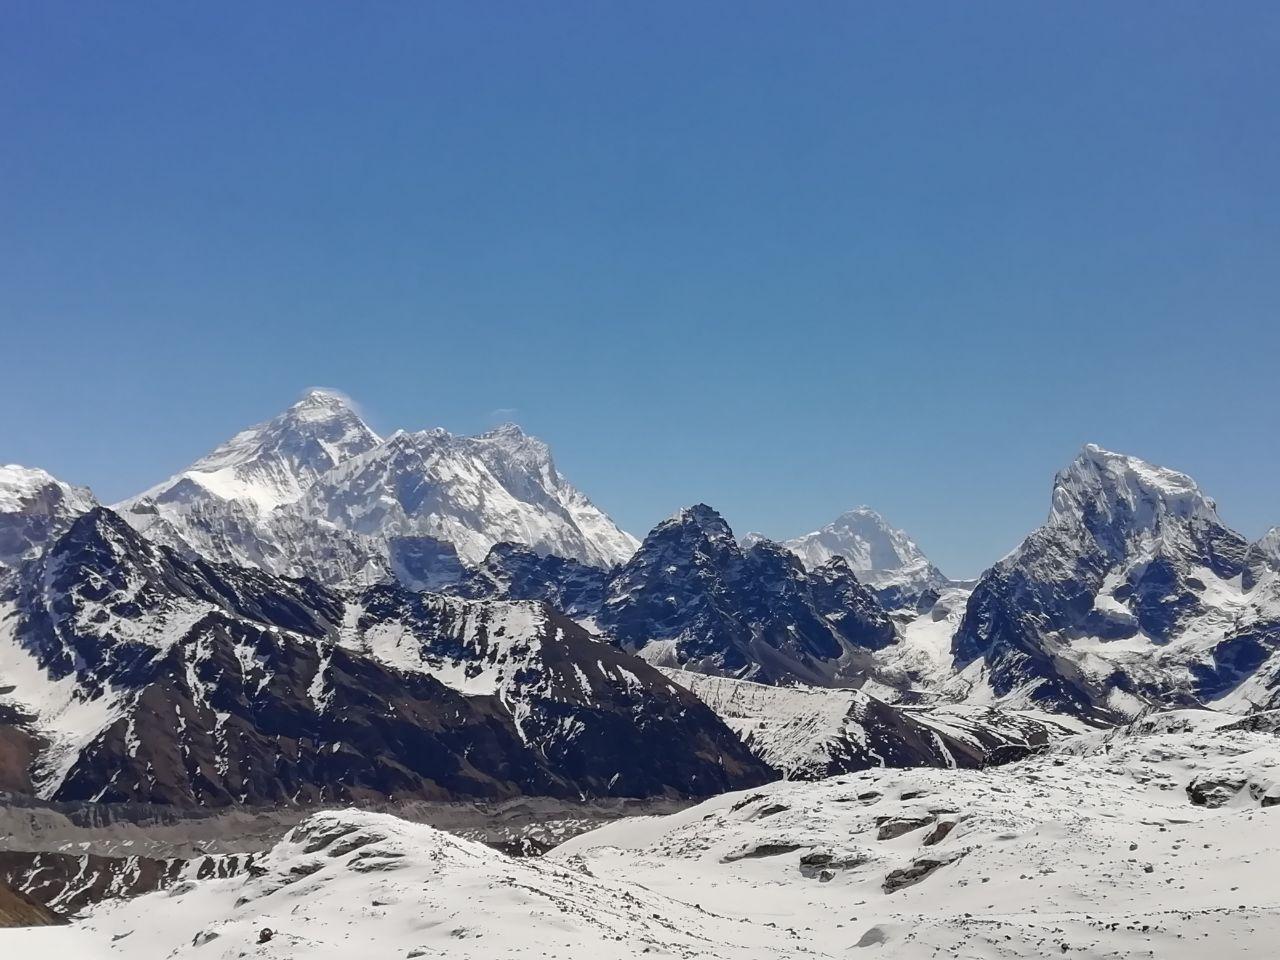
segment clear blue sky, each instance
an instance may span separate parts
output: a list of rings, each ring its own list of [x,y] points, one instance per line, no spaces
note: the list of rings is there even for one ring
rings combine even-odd
[[[697,499],[717,505],[736,529],[792,536],[865,501],[908,530],[948,572],[971,575],[1002,554],[1047,513],[1051,475],[1089,440],[1192,472],[1241,531],[1256,536],[1280,517],[1280,4],[1264,3],[524,3],[9,3],[0,12],[0,459],[41,466],[114,500],[161,479],[243,426],[277,412],[309,384],[339,387],[362,401],[374,426],[479,431],[508,418],[550,441],[563,471],[633,533]]]

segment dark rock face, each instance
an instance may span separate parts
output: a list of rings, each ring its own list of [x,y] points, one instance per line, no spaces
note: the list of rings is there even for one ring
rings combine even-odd
[[[566,795],[571,788],[528,751],[497,703],[464,697],[428,676],[398,673],[335,646],[323,662],[313,646],[278,641],[270,631],[214,620],[196,627],[155,666],[131,709],[99,734],[81,753],[54,795],[54,799],[216,805],[235,803],[302,803],[382,797],[443,799],[453,796],[502,797],[524,792]],[[316,675],[323,674],[324,700],[313,699],[309,692]],[[242,668],[242,650],[249,650],[254,667]],[[171,718],[176,718],[182,732],[175,738]]]
[[[1067,623],[1084,618],[1093,602],[1086,586],[1070,577],[1052,583],[1042,583],[1017,566],[1001,564],[986,573],[970,598],[962,622],[953,642],[953,655],[958,669],[979,658],[986,661],[993,692],[1004,697],[1025,683],[1038,681],[1037,699],[1048,706],[1088,712],[1090,697],[1070,676],[1064,676],[1042,642],[1040,625],[1051,618]]]
[[[62,767],[36,761],[36,779],[53,799],[151,802],[178,805],[276,804],[383,798],[500,798],[528,794],[555,796],[696,796],[763,782],[773,776],[704,705],[642,662],[592,637],[575,624],[541,605],[472,602],[380,586],[352,596],[257,571],[185,558],[145,540],[112,512],[101,508],[83,516],[26,576],[15,600],[19,643],[52,678],[74,677],[80,700],[102,700],[108,720]]]
[[[957,861],[964,855],[964,850],[955,854],[917,859],[907,866],[890,871],[883,882],[884,893],[892,893],[922,881],[941,868]]]
[[[453,592],[469,598],[530,600],[548,603],[571,617],[596,616],[604,602],[610,574],[607,570],[571,559],[539,554],[527,547],[510,543],[501,543],[494,546],[481,564]]]
[[[28,898],[63,915],[72,915],[103,900],[131,897],[170,886],[181,878],[200,880],[233,876],[248,868],[254,860],[254,854],[235,854],[203,857],[192,860],[132,856],[122,857],[45,852],[0,851],[0,882]]]
[[[706,505],[696,505],[657,526],[629,561],[610,571],[500,543],[464,583],[450,591],[463,596],[537,600],[547,602],[575,618],[589,619],[626,650],[638,652],[655,641],[670,648],[655,662],[772,683],[800,681],[819,685],[855,679],[870,667],[869,653],[897,640],[894,625],[873,594],[858,581],[843,558],[836,557],[808,572],[794,553],[771,541],[757,539],[744,550],[720,515]]]
[[[843,557],[834,557],[810,571],[809,578],[815,607],[825,619],[836,625],[842,636],[852,644],[873,649],[882,649],[895,641],[897,636],[881,605],[869,591],[860,583]],[[923,609],[933,605],[938,598],[934,592]]]
[[[388,540],[389,562],[392,574],[398,582],[413,590],[441,590],[459,583],[466,577],[467,572],[459,557],[453,544],[430,537],[421,536],[417,537],[393,537]]]
[[[700,504],[659,525],[609,582],[609,596],[598,618],[602,629],[628,649],[640,649],[655,641],[670,643],[672,664],[770,683],[798,681],[820,684],[851,679],[868,668],[868,652],[896,639],[893,624],[870,592],[860,585],[843,561],[830,562],[809,576],[796,556],[778,544],[761,540],[742,551],[725,521],[712,509]]]
[[[464,602],[382,586],[361,594],[361,606],[375,623],[404,625],[419,642],[419,653],[428,662],[460,664],[475,677],[479,667],[502,675],[500,701],[517,705],[519,736],[538,745],[539,755],[591,796],[706,795],[724,790],[723,784],[756,778],[764,768],[699,699],[644,662],[592,636],[574,621],[545,604],[520,603],[518,608],[535,611],[536,628],[513,638],[510,626],[486,615],[490,605]],[[681,738],[680,748],[672,751],[672,738]],[[706,760],[718,757],[714,770]]]
[[[1274,634],[1252,633],[1239,634],[1228,638],[1219,643],[1211,650],[1211,661],[1190,664],[1190,668],[1199,690],[1204,697],[1211,698],[1225,694],[1257,671],[1280,645],[1280,628]]]
[[[35,717],[8,704],[0,704],[0,792],[30,793],[34,788],[31,779],[30,770],[43,746],[42,740],[30,727]],[[0,697],[14,688],[0,686]]]

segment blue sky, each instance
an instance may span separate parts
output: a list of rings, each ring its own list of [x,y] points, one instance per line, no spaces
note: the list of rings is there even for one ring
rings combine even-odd
[[[1052,474],[1090,440],[1191,472],[1218,501],[1226,519],[1251,536],[1280,521],[1280,56],[1280,7],[1272,3],[472,3],[72,4],[41,2],[0,7],[0,459],[41,466],[114,500],[161,479],[245,425],[275,413],[309,385],[337,386],[360,400],[374,426],[477,431],[509,418],[551,442],[562,471],[636,534],[681,505],[704,499],[738,529],[792,536],[866,501],[909,530],[946,571],[976,574],[1045,517]]]

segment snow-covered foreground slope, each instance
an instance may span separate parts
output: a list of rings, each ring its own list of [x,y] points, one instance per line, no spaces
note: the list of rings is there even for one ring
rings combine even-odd
[[[1058,750],[1009,767],[980,770],[878,770],[811,783],[779,783],[754,791],[721,797],[670,817],[620,822],[571,840],[553,852],[553,858],[607,878],[626,878],[656,893],[695,897],[705,910],[796,929],[819,956],[878,956],[908,958],[1153,957],[1177,959],[1271,957],[1280,927],[1280,879],[1274,871],[1280,835],[1280,788],[1280,744],[1273,733],[1213,728],[1230,718],[1190,711],[1130,730],[1085,735],[1069,740]],[[1215,809],[1192,802],[1206,783],[1218,785]]]
[[[844,958],[1130,958],[1185,960],[1271,957],[1280,931],[1280,805],[1280,748],[1273,714],[1240,721],[1199,710],[1150,717],[1127,728],[1072,737],[1055,750],[1011,766],[980,770],[877,770],[812,782],[784,782],[716,798],[672,816],[626,819],[570,840],[541,860],[512,860],[484,846],[384,815],[346,811],[321,814],[305,821],[243,876],[180,885],[172,890],[99,906],[69,928],[0,932],[0,950],[97,958],[350,958],[354,956],[500,958]]]
[[[59,950],[78,957],[156,958],[295,958],[347,960],[358,957],[442,957],[486,959],[503,957],[624,958],[643,956],[766,958],[805,955],[804,939],[796,933],[703,910],[684,896],[657,895],[624,880],[597,878],[578,868],[546,860],[508,858],[484,845],[386,815],[348,811],[317,815],[299,826],[246,876],[179,887],[170,891],[101,906],[85,920],[57,936],[40,936],[38,930],[0,932],[0,949]]]

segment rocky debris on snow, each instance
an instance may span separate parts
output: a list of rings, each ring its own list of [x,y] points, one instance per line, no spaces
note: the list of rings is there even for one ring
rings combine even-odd
[[[0,882],[0,928],[31,927],[40,927],[65,923],[65,919],[44,905]]]

